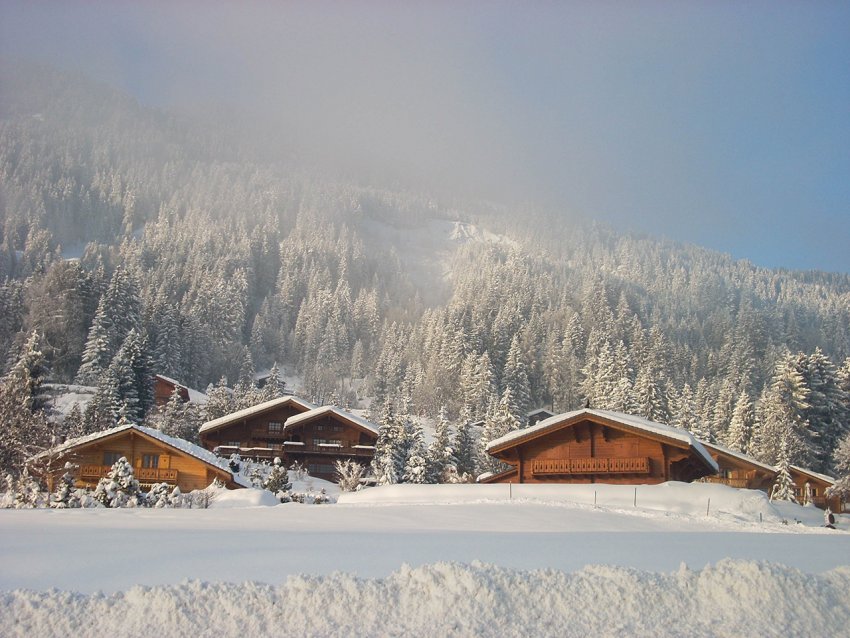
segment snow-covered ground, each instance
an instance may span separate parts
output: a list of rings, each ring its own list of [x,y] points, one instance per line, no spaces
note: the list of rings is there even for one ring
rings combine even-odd
[[[495,635],[850,635],[850,517],[840,517],[837,530],[823,529],[821,511],[792,505],[777,508],[760,493],[699,484],[638,487],[636,507],[633,487],[601,486],[394,486],[341,495],[338,504],[264,506],[274,502],[255,490],[233,491],[206,510],[0,510],[0,589],[6,590],[0,609],[0,635],[14,635],[100,635],[120,630],[124,636],[146,635],[153,625],[162,636],[201,635],[271,634],[285,627],[287,635]]]

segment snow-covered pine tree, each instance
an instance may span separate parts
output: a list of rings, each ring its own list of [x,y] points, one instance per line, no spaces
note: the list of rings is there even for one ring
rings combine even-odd
[[[17,509],[25,509],[38,508],[44,506],[44,495],[42,489],[41,482],[35,477],[31,476],[26,468],[25,468],[18,479],[15,483],[14,506]]]
[[[838,478],[835,484],[828,489],[827,496],[841,496],[845,501],[850,500],[850,432],[842,438],[833,455],[833,463]]]
[[[403,482],[420,484],[429,482],[428,463],[428,454],[424,439],[424,434],[421,425],[418,420],[408,419],[409,426],[408,429],[408,447],[404,466],[403,477]]]
[[[744,453],[748,453],[754,425],[755,421],[755,415],[753,403],[745,389],[741,393],[735,405],[731,421],[727,430],[725,442],[726,446],[733,450]]]
[[[510,389],[507,387],[499,403],[485,420],[480,443],[479,458],[479,467],[485,471],[497,473],[508,468],[505,464],[491,456],[486,450],[487,446],[490,442],[515,430],[519,429],[520,424],[511,411],[511,400]]]
[[[237,410],[233,400],[233,393],[227,386],[227,377],[221,377],[218,383],[214,387],[211,383],[207,388],[206,392],[207,396],[207,402],[205,406],[205,418],[209,421],[231,413]]]
[[[283,397],[286,393],[286,388],[285,383],[281,376],[278,365],[275,361],[271,369],[268,377],[262,389],[261,393],[263,402]]]
[[[109,508],[130,507],[135,507],[143,498],[138,481],[134,475],[133,467],[127,459],[122,456],[113,465],[105,477],[101,478],[95,489],[93,497],[104,506]]]
[[[50,497],[49,506],[56,509],[75,508],[80,508],[80,500],[75,489],[75,479],[72,473],[73,465],[67,461],[64,467],[65,471],[57,482],[56,489]]]
[[[289,481],[288,472],[282,463],[282,461],[279,457],[275,457],[264,483],[262,487],[276,495],[282,492],[287,492],[292,489],[292,485]]]
[[[770,499],[786,501],[797,502],[795,494],[795,487],[790,472],[789,449],[788,433],[786,431],[781,437],[779,449],[779,459],[776,466],[777,470],[777,478],[771,490]]]
[[[452,472],[457,473],[457,460],[455,456],[451,437],[450,426],[445,407],[441,407],[435,430],[434,438],[428,449],[428,483],[439,483],[444,482],[447,474]]]
[[[458,426],[454,442],[454,448],[457,461],[457,471],[460,476],[468,475],[470,477],[474,477],[478,475],[477,459],[477,450],[478,444],[473,433],[469,415],[462,415],[461,420]]]

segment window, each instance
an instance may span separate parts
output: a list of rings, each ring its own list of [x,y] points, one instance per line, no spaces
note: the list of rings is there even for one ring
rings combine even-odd
[[[308,472],[313,475],[320,474],[334,474],[335,470],[334,466],[329,464],[316,464],[312,463],[308,465]]]
[[[316,424],[315,429],[318,431],[322,431],[325,429],[325,425],[321,424],[317,425]]]
[[[240,441],[229,441],[228,443],[227,441],[226,447],[236,447],[236,448],[240,447]]]
[[[316,445],[323,445],[343,447],[343,441],[339,440],[329,439],[314,438],[313,442],[315,446]]]
[[[268,434],[280,434],[282,431],[282,424],[279,422],[270,421],[272,422],[268,422]]]
[[[112,466],[124,455],[119,452],[109,451],[105,451],[103,455],[103,466]]]
[[[144,454],[142,457],[142,468],[158,468],[159,460],[159,454]]]

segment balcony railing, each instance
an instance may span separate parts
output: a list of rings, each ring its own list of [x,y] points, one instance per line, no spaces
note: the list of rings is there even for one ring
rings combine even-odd
[[[532,460],[532,473],[538,475],[565,475],[588,474],[647,474],[650,470],[649,457],[615,457],[611,458],[599,457],[586,457],[582,458],[543,460]]]
[[[134,474],[137,480],[144,482],[177,482],[178,470],[174,469],[152,468],[134,468]],[[107,476],[111,470],[111,466],[97,465],[82,465],[80,471],[81,478],[90,479],[99,479]]]

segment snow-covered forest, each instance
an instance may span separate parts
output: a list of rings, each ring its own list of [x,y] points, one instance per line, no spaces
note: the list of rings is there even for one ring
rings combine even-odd
[[[188,120],[141,106],[132,99],[79,76],[5,64],[0,106],[0,351],[7,353],[0,403],[4,425],[34,445],[48,441],[51,427],[39,413],[35,384],[44,379],[99,387],[92,410],[66,421],[61,437],[114,425],[122,410],[141,422],[154,403],[148,379],[156,372],[201,389],[223,382],[250,384],[252,373],[277,365],[301,379],[307,400],[370,408],[376,420],[388,406],[458,425],[484,420],[483,437],[492,439],[520,425],[529,409],[545,406],[557,412],[585,405],[632,413],[679,426],[769,463],[790,462],[828,473],[850,470],[846,436],[850,417],[850,274],[768,270],[697,246],[626,234],[582,220],[567,224],[553,212],[371,187],[304,169],[296,161],[272,161],[211,120]],[[4,447],[2,472],[11,471],[12,453]]]

